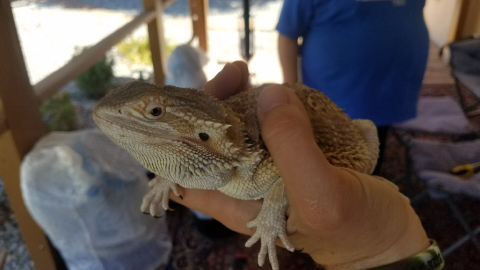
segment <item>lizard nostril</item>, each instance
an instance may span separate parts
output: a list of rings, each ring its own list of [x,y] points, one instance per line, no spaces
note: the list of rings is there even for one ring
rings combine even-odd
[[[121,114],[122,114],[122,110],[120,109],[117,111]]]

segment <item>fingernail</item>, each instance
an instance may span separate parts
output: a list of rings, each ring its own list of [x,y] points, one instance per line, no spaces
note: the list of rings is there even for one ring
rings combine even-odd
[[[259,97],[258,106],[260,113],[265,114],[274,108],[281,105],[288,104],[289,102],[289,98],[288,94],[283,86],[277,85],[271,85],[263,89]]]

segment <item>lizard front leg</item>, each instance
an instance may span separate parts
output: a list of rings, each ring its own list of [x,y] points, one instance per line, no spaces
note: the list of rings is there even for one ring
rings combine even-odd
[[[263,266],[267,252],[269,255],[269,260],[273,269],[278,270],[279,268],[276,252],[276,239],[279,237],[286,249],[293,252],[294,248],[287,235],[286,230],[286,220],[285,216],[288,206],[288,202],[284,188],[283,180],[280,177],[269,190],[263,202],[260,212],[254,220],[247,223],[247,227],[250,228],[256,227],[256,231],[246,243],[245,246],[250,247],[260,239],[261,243],[261,248],[258,257],[258,262],[260,266]]]
[[[158,206],[161,202],[163,208],[166,210],[171,210],[168,205],[169,195],[171,189],[175,195],[181,197],[179,193],[177,188],[177,184],[171,181],[156,175],[156,177],[149,182],[148,185],[150,189],[147,194],[143,198],[141,207],[141,211],[145,213],[149,212],[152,216],[156,217],[156,214]],[[149,209],[147,212],[147,208]]]

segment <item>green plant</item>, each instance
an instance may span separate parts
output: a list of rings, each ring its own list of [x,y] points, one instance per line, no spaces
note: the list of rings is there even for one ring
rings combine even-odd
[[[40,108],[43,119],[47,126],[50,131],[69,131],[77,129],[78,125],[75,110],[73,104],[72,106],[70,95],[67,93],[61,93],[56,95],[44,102]]]
[[[87,97],[92,98],[101,98],[107,93],[111,86],[111,80],[113,77],[113,69],[114,61],[110,57],[104,56],[101,60],[75,79],[75,84]]]
[[[151,57],[151,52],[149,46],[149,42],[147,38],[140,38],[138,39],[130,38],[123,41],[117,45],[119,52],[127,58],[131,63],[136,64],[141,64],[150,65],[152,64]]]
[[[147,37],[140,38],[130,38],[123,41],[117,45],[119,52],[123,55],[133,64],[139,64],[150,65],[152,64],[151,53],[149,45],[149,41]],[[169,44],[169,42],[166,42],[166,49],[167,57],[174,50],[176,46]]]

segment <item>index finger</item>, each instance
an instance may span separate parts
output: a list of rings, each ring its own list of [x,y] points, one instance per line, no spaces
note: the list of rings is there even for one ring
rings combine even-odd
[[[260,210],[262,204],[261,201],[249,200],[241,200],[230,197],[217,190],[211,190],[189,189],[178,187],[183,198],[178,197],[171,192],[169,198],[189,208],[197,210],[211,216],[229,228],[243,234],[250,235],[254,232],[247,228],[246,223],[254,219]]]
[[[241,61],[235,61],[235,62],[226,64],[223,70],[218,73],[214,78],[206,83],[203,90],[204,92],[214,96],[221,100],[225,99],[239,92],[244,91],[249,87],[248,82],[248,78],[249,74],[248,67],[246,63]]]

